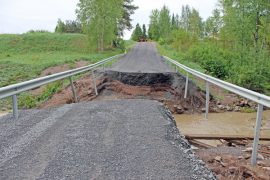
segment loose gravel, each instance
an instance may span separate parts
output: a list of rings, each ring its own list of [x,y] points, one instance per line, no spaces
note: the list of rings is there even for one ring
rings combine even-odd
[[[160,103],[156,101],[144,100],[117,100],[113,101],[98,101],[76,104],[65,105],[58,108],[43,110],[20,111],[20,116],[18,120],[13,120],[11,114],[0,118],[0,179],[216,179],[213,175],[205,166],[203,162],[197,159],[191,149],[189,144],[179,132],[175,122],[170,112]]]

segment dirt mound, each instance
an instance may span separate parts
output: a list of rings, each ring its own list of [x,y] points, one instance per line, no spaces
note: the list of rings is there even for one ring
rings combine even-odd
[[[205,93],[198,88],[191,80],[189,83],[188,98],[184,100],[185,83],[185,79],[182,75],[175,73],[127,73],[112,71],[97,71],[96,74],[97,88],[100,95],[96,96],[94,91],[92,77],[88,75],[74,82],[79,100],[81,102],[94,100],[133,99],[144,99],[157,100],[163,103],[174,113],[180,114],[186,112],[200,112],[205,105]],[[41,108],[51,107],[73,102],[73,99],[70,85],[55,95],[47,102],[41,105]]]

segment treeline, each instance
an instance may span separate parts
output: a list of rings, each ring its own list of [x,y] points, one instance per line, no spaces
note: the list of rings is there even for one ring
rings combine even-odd
[[[87,34],[90,44],[93,49],[97,49],[99,51],[104,51],[105,48],[113,46],[119,46],[123,48],[124,44],[122,39],[120,39],[123,35],[124,30],[127,29],[129,30],[132,29],[131,16],[138,7],[133,5],[133,0],[80,0],[76,12],[78,19],[80,22],[82,27],[82,31]]]
[[[80,33],[84,32],[82,30],[82,26],[80,22],[73,20],[67,20],[64,22],[60,19],[58,19],[57,25],[55,29],[55,32],[58,33]]]
[[[133,32],[131,38],[133,41],[147,41],[147,33],[145,24],[143,24],[142,29],[139,23],[138,25],[137,23],[136,27]]]
[[[219,0],[218,6],[213,12],[211,16],[204,22],[197,10],[188,6],[183,6],[179,14],[171,14],[169,9],[165,6],[161,9],[153,10],[151,14],[148,32],[148,37],[153,40],[157,41],[167,50],[173,49],[175,56],[183,60],[196,63],[202,67],[210,74],[217,77],[260,92],[270,92],[270,9],[270,5],[269,0],[246,1],[226,0]]]

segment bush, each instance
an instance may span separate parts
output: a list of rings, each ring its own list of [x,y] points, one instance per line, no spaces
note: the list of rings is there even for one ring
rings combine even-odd
[[[209,60],[204,61],[203,66],[204,70],[205,68],[209,74],[218,78],[223,79],[228,75],[228,72],[226,66],[222,61],[218,61],[209,59]]]
[[[124,40],[120,38],[117,39],[113,41],[113,45],[115,48],[119,48],[123,53],[126,49],[126,45]]]

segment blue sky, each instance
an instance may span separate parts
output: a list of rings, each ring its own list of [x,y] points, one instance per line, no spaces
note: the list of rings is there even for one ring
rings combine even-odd
[[[72,20],[76,19],[75,11],[77,2],[80,0],[35,0],[0,0],[0,33],[23,33],[28,31],[31,29],[37,30],[38,29],[42,29],[52,31],[54,31],[58,18],[65,20],[72,19]],[[152,9],[161,8],[164,4],[169,7],[172,13],[181,13],[181,6],[188,4],[198,10],[203,18],[205,19],[210,16],[212,11],[215,7],[217,3],[217,0],[201,0],[203,1],[195,0],[134,0],[134,4],[140,7],[136,12],[136,14],[132,16],[134,26],[137,23],[144,24],[148,24],[149,20],[149,16]],[[125,35],[125,39],[129,39],[131,32],[126,31]]]

